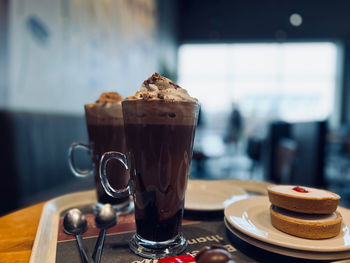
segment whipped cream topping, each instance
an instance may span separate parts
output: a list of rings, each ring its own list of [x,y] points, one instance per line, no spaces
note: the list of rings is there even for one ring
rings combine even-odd
[[[309,187],[301,186],[303,188],[309,192],[298,192],[292,189],[296,186],[294,185],[276,185],[274,186],[270,186],[268,187],[268,191],[273,192],[278,194],[278,193],[291,196],[309,199],[333,199],[337,200],[340,199],[340,196],[336,194],[326,190]]]
[[[197,102],[197,99],[190,96],[186,90],[175,84],[169,79],[164,77],[157,73],[155,73],[150,77],[144,81],[140,88],[140,91],[137,91],[134,96],[127,97],[125,100],[145,100],[149,101],[154,100],[160,100],[174,102],[174,101],[181,102]]]
[[[104,123],[108,124],[109,123],[114,123],[116,119],[122,119],[123,116],[122,111],[122,105],[121,107],[122,97],[116,92],[107,92],[101,94],[99,98],[96,102],[89,104],[85,104],[85,109],[86,119],[88,123],[98,123],[96,124]]]

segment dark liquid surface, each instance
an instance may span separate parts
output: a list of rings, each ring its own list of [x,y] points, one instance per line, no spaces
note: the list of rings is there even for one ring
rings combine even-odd
[[[153,241],[165,241],[173,238],[177,236],[180,230],[182,221],[184,200],[189,170],[190,161],[192,157],[192,152],[195,126],[186,125],[126,124],[125,129],[128,135],[127,140],[130,166],[134,190],[135,214],[137,232],[142,238]]]
[[[126,153],[126,146],[124,129],[123,125],[94,125],[88,124],[88,130],[89,138],[93,153],[92,154],[92,160],[94,164],[94,175],[96,188],[97,192],[98,202],[102,203],[119,204],[129,199],[129,197],[119,199],[111,197],[106,194],[101,184],[98,172],[99,162],[100,159],[103,154],[108,151],[117,151],[122,153]],[[108,163],[107,168],[107,176],[111,185],[115,188],[125,188],[128,182],[129,176],[124,167],[117,160],[113,160]]]

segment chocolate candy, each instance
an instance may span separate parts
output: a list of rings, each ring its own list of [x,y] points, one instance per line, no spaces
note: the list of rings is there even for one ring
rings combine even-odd
[[[195,258],[197,263],[234,263],[234,259],[233,261],[231,254],[226,250],[226,248],[220,245],[213,245],[211,246],[206,246],[201,249],[198,253]]]

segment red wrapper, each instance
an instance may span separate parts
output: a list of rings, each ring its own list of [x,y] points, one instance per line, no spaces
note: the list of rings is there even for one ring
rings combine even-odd
[[[192,255],[180,255],[182,256],[178,256],[163,258],[159,260],[158,259],[158,263],[195,263],[195,257]]]

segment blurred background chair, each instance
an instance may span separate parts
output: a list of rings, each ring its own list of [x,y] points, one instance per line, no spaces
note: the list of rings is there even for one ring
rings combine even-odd
[[[247,138],[247,144],[246,148],[247,156],[250,158],[251,162],[251,166],[250,171],[251,175],[250,178],[254,178],[256,171],[257,173],[262,164],[262,152],[263,138],[256,137],[252,136],[252,137]]]
[[[282,183],[303,185],[321,187],[326,187],[325,182],[325,176],[324,171],[326,154],[325,156],[326,132],[327,134],[326,122],[322,121],[312,122],[289,123],[279,122],[271,123],[268,135],[265,142],[265,146],[263,155],[264,163],[264,172],[267,179],[275,183]]]
[[[278,142],[276,148],[276,153],[275,162],[273,162],[274,166],[271,170],[272,170],[276,177],[275,183],[288,184],[293,184],[291,183],[296,180],[293,178],[295,170],[295,161],[297,153],[297,145],[295,141],[291,139],[287,138],[281,138]]]

